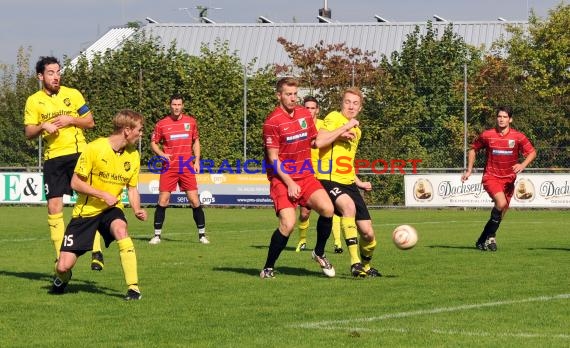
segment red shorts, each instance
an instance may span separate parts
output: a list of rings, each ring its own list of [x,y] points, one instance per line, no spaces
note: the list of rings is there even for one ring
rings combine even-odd
[[[301,194],[299,198],[293,199],[288,196],[288,189],[281,179],[277,178],[273,178],[270,183],[270,196],[273,201],[276,213],[285,208],[289,208],[290,207],[295,209],[298,205],[307,207],[307,202],[312,194],[316,191],[323,188],[320,182],[312,175],[299,179],[294,180],[301,188]]]
[[[510,178],[506,178],[486,177],[484,175],[482,182],[484,188],[492,199],[497,193],[502,192],[506,195],[507,203],[509,205],[514,192],[514,179]]]
[[[198,190],[195,174],[191,173],[186,169],[184,169],[181,174],[178,168],[171,168],[165,172],[160,175],[159,186],[159,192],[170,192],[175,191],[178,185],[181,191],[194,191]]]

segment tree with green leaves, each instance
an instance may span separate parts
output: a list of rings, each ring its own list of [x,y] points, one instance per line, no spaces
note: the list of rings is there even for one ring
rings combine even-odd
[[[557,167],[568,168],[570,164],[570,34],[570,4],[560,3],[557,7],[549,11],[549,17],[543,20],[532,13],[527,28],[517,27],[510,27],[511,38],[502,40],[496,43],[493,59],[502,63],[506,71],[496,83],[507,86],[510,91],[503,95],[510,96],[502,103],[509,104],[514,108],[515,127],[523,131],[533,142],[537,148],[538,156],[534,163],[534,167]]]
[[[39,156],[38,142],[27,140],[24,135],[23,130],[23,112],[25,103],[28,96],[36,92],[40,86],[34,72],[30,71],[30,50],[25,50],[20,48],[17,55],[17,61],[16,66],[0,65],[0,74],[2,78],[0,84],[0,167],[15,166],[37,166]]]

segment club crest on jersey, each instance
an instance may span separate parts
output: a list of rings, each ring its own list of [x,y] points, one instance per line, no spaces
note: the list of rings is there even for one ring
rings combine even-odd
[[[69,98],[65,98],[63,101],[64,104],[69,107],[71,104],[70,100]]]
[[[131,166],[130,162],[124,162],[124,167],[125,171],[128,171],[126,172],[130,171],[131,167]]]
[[[307,123],[305,119],[303,118],[304,119],[299,119],[298,121],[301,128],[303,129],[307,128]]]
[[[190,124],[188,123],[184,123],[184,127],[185,131],[189,131],[190,129]]]
[[[508,141],[508,147],[510,148],[514,148],[515,144],[515,140],[511,139],[509,140]]]

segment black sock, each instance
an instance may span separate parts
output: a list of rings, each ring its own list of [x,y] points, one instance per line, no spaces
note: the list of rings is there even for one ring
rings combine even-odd
[[[495,208],[493,208],[491,214],[490,218],[485,226],[483,231],[479,239],[479,242],[482,243],[490,237],[494,237],[496,236],[496,232],[498,229],[502,219],[502,212]]]
[[[315,254],[319,256],[323,256],[326,244],[329,237],[331,233],[332,227],[332,223],[333,217],[327,217],[319,216],[316,229],[317,231],[317,237],[316,244],[314,250]]]
[[[193,212],[193,218],[195,222],[198,229],[206,228],[205,227],[205,215],[201,206],[201,205],[195,208],[192,208]]]
[[[156,209],[154,215],[154,229],[157,230],[161,230],[164,222],[165,220],[165,215],[166,207],[161,206],[157,204]]]
[[[279,230],[280,229],[276,229],[272,235],[270,243],[266,262],[264,268],[273,268],[277,259],[282,251],[286,247],[289,237],[283,236]]]

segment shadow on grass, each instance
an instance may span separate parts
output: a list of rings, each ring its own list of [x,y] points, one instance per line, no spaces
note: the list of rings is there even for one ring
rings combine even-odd
[[[119,293],[113,289],[96,285],[96,282],[72,278],[64,293],[74,293],[85,292],[103,294],[109,296],[122,298],[125,294]],[[44,282],[46,284],[40,287],[46,290],[47,293],[51,288],[51,284],[54,276],[51,274],[32,272],[16,272],[0,270],[0,276],[7,276],[21,278],[31,280]]]
[[[257,249],[268,249],[268,244],[266,245],[251,245],[250,247]],[[291,251],[295,252],[296,250],[296,246],[286,246],[284,249],[284,251]],[[314,249],[307,246],[306,249],[303,250],[303,252],[309,252],[309,254],[310,256],[310,252]],[[269,244],[269,241],[268,242]]]
[[[462,246],[444,245],[429,245],[424,247],[435,249],[433,248],[450,249],[458,249],[471,250],[479,252],[481,251],[477,249],[473,246]]]
[[[114,289],[109,288],[98,285],[97,286],[95,282],[72,279],[68,286],[66,288],[64,294],[52,294],[48,292],[51,290],[51,285],[41,287],[47,290],[48,294],[55,296],[63,296],[76,294],[81,293],[86,293],[99,294],[117,298],[123,298],[125,294],[119,292]]]
[[[541,248],[528,248],[528,250],[539,250],[556,251],[570,251],[570,248],[566,248],[552,247],[543,247]]]
[[[282,275],[305,276],[324,276],[321,272],[309,270],[304,268],[280,267],[276,267],[274,271],[277,276]],[[229,267],[216,267],[212,270],[223,272],[230,272],[244,274],[259,277],[260,272],[262,268],[256,269],[251,268]]]
[[[184,243],[188,242],[188,240],[178,239],[176,239],[161,237],[161,242],[165,242],[170,243],[175,242],[179,243],[184,242]],[[138,241],[149,242],[152,237],[153,236],[149,237],[145,236],[146,237],[140,236],[131,236],[131,239],[134,240]],[[197,239],[195,243],[199,243]]]
[[[276,277],[283,276],[297,276],[304,277],[308,276],[322,278],[327,278],[321,271],[305,269],[306,268],[296,268],[284,266],[280,266],[275,268],[274,272]],[[222,272],[230,272],[244,274],[259,278],[259,276],[261,269],[230,267],[216,267],[212,270]],[[377,278],[356,278],[347,272],[346,274],[339,274],[338,271],[334,279],[345,279],[357,281],[371,281]],[[380,277],[376,277],[379,279],[386,278],[398,278],[398,275],[384,275]]]

